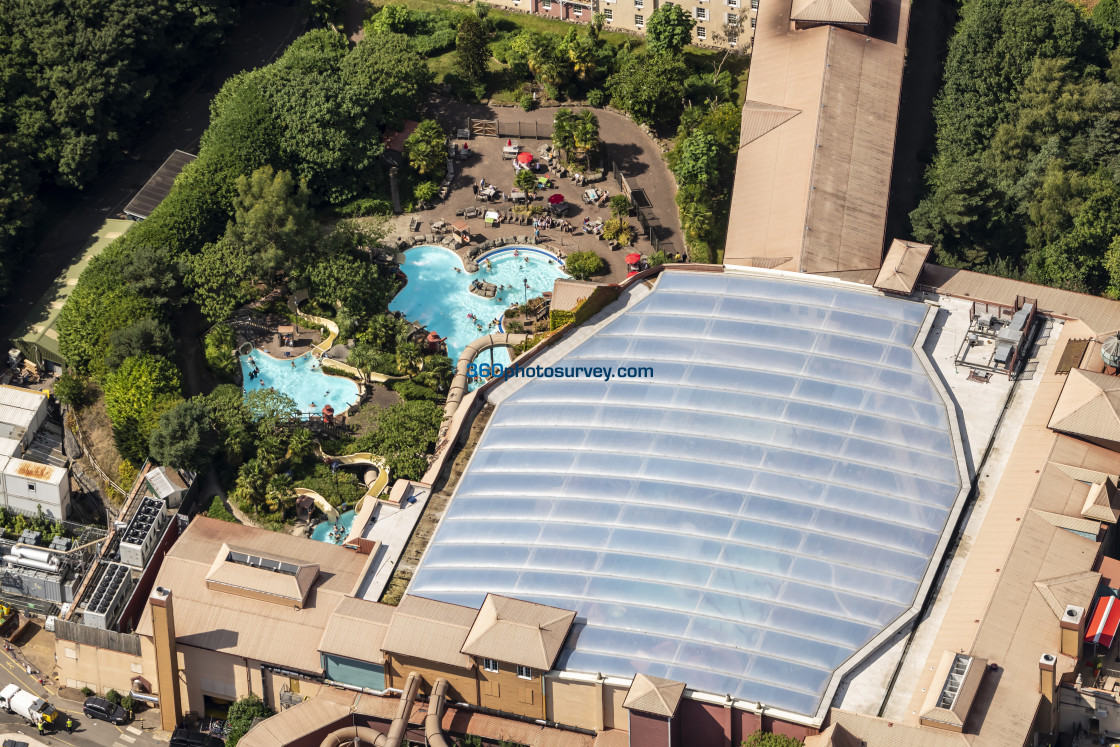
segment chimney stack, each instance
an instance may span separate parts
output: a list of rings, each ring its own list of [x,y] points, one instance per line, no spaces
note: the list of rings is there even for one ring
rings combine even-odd
[[[156,661],[156,673],[162,730],[170,732],[177,728],[182,715],[177,648],[171,590],[156,586],[149,598],[153,627],[153,639]]]
[[[1081,648],[1084,632],[1084,626],[1085,608],[1073,605],[1068,605],[1060,621],[1061,635],[1061,653],[1076,659],[1080,659]]]

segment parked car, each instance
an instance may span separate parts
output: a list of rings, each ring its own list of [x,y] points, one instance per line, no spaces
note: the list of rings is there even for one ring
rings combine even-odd
[[[176,729],[170,741],[170,747],[224,747],[224,741],[216,737],[185,729]]]
[[[127,722],[127,713],[124,708],[119,705],[115,705],[104,698],[94,696],[86,699],[83,708],[83,712],[87,718],[94,718],[104,720],[114,724],[123,724]]]

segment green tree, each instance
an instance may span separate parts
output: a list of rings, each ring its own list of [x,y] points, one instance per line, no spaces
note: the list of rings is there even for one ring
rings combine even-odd
[[[514,182],[514,186],[528,193],[532,193],[537,191],[538,185],[536,177],[534,173],[528,169],[520,169],[515,176]]]
[[[455,374],[455,368],[450,358],[445,355],[433,355],[424,356],[423,363],[423,370],[414,377],[414,381],[419,384],[441,393],[446,392]]]
[[[713,186],[719,179],[721,162],[727,155],[712,136],[704,132],[700,131],[685,139],[678,147],[679,155],[672,159],[674,170],[681,184],[696,184],[708,187]]]
[[[87,406],[92,400],[92,393],[87,380],[68,370],[57,381],[53,389],[53,393],[62,403],[78,409]]]
[[[566,156],[575,146],[574,132],[575,116],[570,108],[562,107],[557,109],[553,122],[553,128],[552,141],[553,147],[563,152]]]
[[[486,43],[486,35],[482,23],[474,16],[463,16],[458,26],[456,40],[456,58],[458,71],[464,78],[472,83],[481,83],[484,79],[487,69],[487,65],[491,55]]]
[[[173,364],[165,358],[145,355],[126,358],[119,368],[106,377],[104,390],[106,411],[114,427],[122,431],[133,430],[138,445],[134,445],[132,456],[146,456],[148,440],[161,414],[175,405],[180,398],[180,386],[178,374]]]
[[[275,714],[273,709],[268,706],[256,695],[249,695],[235,701],[229,708],[227,716],[228,731],[226,737],[226,747],[236,747],[237,743],[249,729],[256,718],[267,718]]]
[[[612,102],[614,106],[627,112],[637,121],[658,128],[674,121],[680,115],[684,93],[684,81],[689,73],[681,57],[663,54],[631,54],[626,57],[620,68],[608,81],[607,87],[612,93]],[[673,4],[662,7],[677,7]]]
[[[209,412],[204,403],[195,398],[180,403],[161,416],[149,439],[149,454],[162,464],[195,472],[205,472],[211,464],[218,447],[215,429],[210,420]]]
[[[592,153],[597,151],[599,143],[599,124],[597,115],[593,111],[584,109],[575,115],[572,126],[572,137],[574,146],[577,152],[583,155],[586,167],[590,170],[590,160]]]
[[[624,194],[618,194],[610,197],[609,204],[612,217],[619,218],[628,215],[632,207],[629,199]]]
[[[385,459],[394,478],[420,479],[426,471],[429,463],[428,457],[435,445],[443,415],[442,407],[432,402],[416,400],[398,403],[379,412],[376,421],[376,429],[371,433],[358,439],[354,444],[357,449],[374,453]]]
[[[170,354],[172,349],[172,341],[170,329],[166,325],[148,317],[115,331],[109,336],[109,350],[106,356],[106,365],[111,369],[115,369],[128,357],[144,355],[166,356]]]
[[[226,324],[218,324],[205,335],[203,349],[207,366],[220,377],[227,380],[233,380],[239,367],[239,359],[235,356],[236,336],[232,328]]]
[[[646,39],[649,50],[655,54],[679,55],[692,38],[692,31],[696,24],[695,20],[681,6],[674,3],[666,3],[657,8],[650,16],[646,23]]]
[[[312,294],[316,298],[340,303],[347,312],[357,318],[363,318],[386,307],[392,288],[389,282],[380,276],[378,268],[366,258],[359,258],[348,252],[339,252],[318,260],[312,264],[308,272]]]
[[[569,254],[565,262],[565,269],[573,277],[580,280],[585,280],[602,271],[605,265],[604,261],[595,251],[580,251]]]
[[[298,261],[311,244],[316,230],[312,213],[308,206],[309,194],[304,184],[297,185],[288,171],[275,172],[271,166],[264,166],[254,172],[251,177],[240,176],[237,181],[238,196],[234,201],[234,219],[227,230],[227,239],[240,245],[247,251],[254,276],[272,282],[276,275],[294,261]]]
[[[446,171],[447,153],[447,137],[435,120],[427,119],[420,122],[416,129],[406,140],[404,146],[404,154],[410,165],[421,175],[429,175],[440,176]]]
[[[232,523],[238,523],[236,518],[226,507],[220,495],[214,495],[205,514],[210,518]]]

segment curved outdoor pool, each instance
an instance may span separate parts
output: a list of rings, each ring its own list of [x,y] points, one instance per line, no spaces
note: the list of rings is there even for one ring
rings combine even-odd
[[[311,539],[324,542],[330,542],[334,544],[341,544],[349,534],[351,528],[356,514],[354,510],[350,510],[340,514],[338,523],[333,524],[328,521],[323,521],[314,527],[311,535]],[[336,539],[331,537],[331,532],[336,526],[340,526],[344,531],[338,534]]]
[[[256,389],[272,388],[291,397],[301,411],[320,411],[326,405],[330,404],[339,415],[359,400],[359,391],[357,383],[347,378],[323,373],[317,360],[310,354],[283,360],[276,359],[255,347],[250,354],[240,356],[244,392],[248,392]],[[252,377],[254,364],[259,373]]]
[[[508,307],[552,291],[554,280],[567,276],[560,261],[552,255],[532,247],[510,246],[491,253],[480,261],[478,273],[467,274],[458,255],[444,247],[422,246],[404,251],[405,263],[401,266],[409,281],[388,306],[391,311],[400,311],[406,319],[417,321],[447,339],[448,355],[455,364],[465,348],[474,340],[492,331],[498,332],[498,321]],[[483,298],[470,292],[469,285],[476,279],[508,287],[493,298]],[[502,348],[494,351],[494,361],[509,363],[508,350]],[[479,356],[489,362],[490,354],[487,350]]]

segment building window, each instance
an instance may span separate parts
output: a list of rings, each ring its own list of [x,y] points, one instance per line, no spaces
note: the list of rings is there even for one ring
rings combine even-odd
[[[640,9],[644,7],[644,3],[643,0],[634,0],[634,7]]]
[[[707,10],[704,8],[700,8],[698,7],[694,9],[694,17],[698,20],[707,20]]]
[[[738,14],[734,13],[727,13],[726,16],[726,21],[728,24],[733,26],[739,24],[739,19]]]
[[[639,28],[644,27],[644,17],[641,15],[634,15],[634,25]]]
[[[757,18],[755,17],[751,17],[751,28],[752,30],[756,28]]]
[[[37,487],[33,484],[28,484],[28,490],[31,492],[35,492]]]
[[[576,5],[578,6],[574,6],[574,16],[577,17],[581,17],[583,13],[583,8],[584,7]]]
[[[696,32],[697,38],[701,40],[706,39],[706,29],[703,27],[697,27]]]
[[[544,11],[549,11],[551,8],[551,4],[550,0],[543,0],[541,6]]]
[[[613,20],[613,10],[608,8],[603,10],[604,19],[606,23],[611,23]]]
[[[499,672],[499,666],[497,661],[492,659],[484,658],[483,661],[483,667],[485,671],[492,672]]]
[[[517,677],[525,679],[533,679],[533,672],[532,668],[518,665],[517,668]]]
[[[757,11],[759,7],[759,0],[751,0],[751,6],[750,4],[751,9]]]

